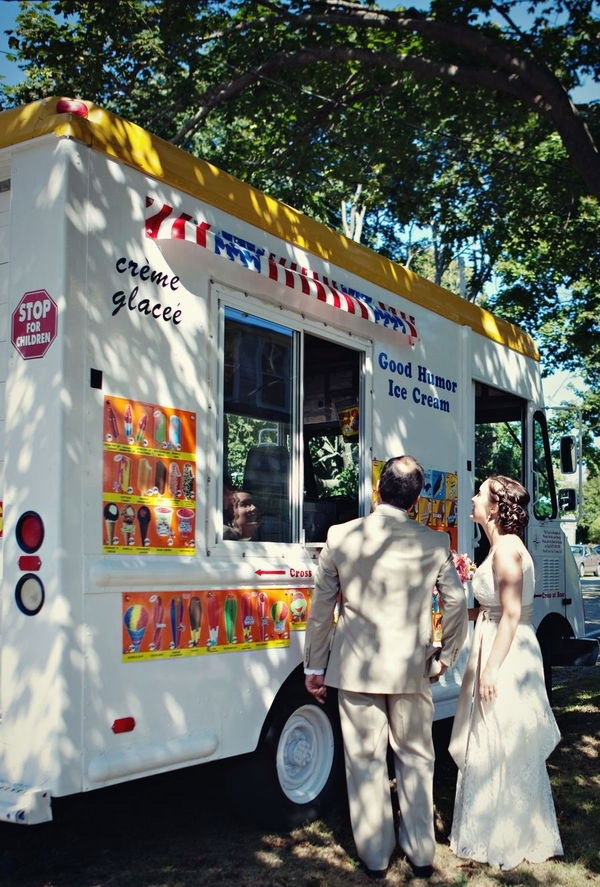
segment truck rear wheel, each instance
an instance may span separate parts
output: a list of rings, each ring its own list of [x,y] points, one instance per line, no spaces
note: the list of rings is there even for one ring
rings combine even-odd
[[[285,695],[275,706],[257,752],[238,760],[243,772],[243,797],[233,795],[232,799],[238,812],[245,818],[274,829],[287,829],[318,818],[330,807],[343,786],[342,771],[343,752],[335,698],[327,700],[326,706],[319,705],[302,688]],[[239,791],[240,781],[234,777],[234,781]]]

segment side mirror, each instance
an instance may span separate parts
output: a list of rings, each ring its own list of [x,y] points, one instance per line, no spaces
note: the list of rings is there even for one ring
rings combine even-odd
[[[561,472],[564,474],[573,474],[576,470],[576,442],[574,437],[570,435],[566,435],[560,438],[560,462]]]
[[[576,492],[574,489],[566,488],[558,490],[558,503],[561,511],[566,512],[575,511],[577,506],[576,496]]]

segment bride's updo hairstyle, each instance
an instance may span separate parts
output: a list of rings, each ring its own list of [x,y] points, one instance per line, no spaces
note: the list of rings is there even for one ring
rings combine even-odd
[[[491,476],[489,480],[490,498],[498,505],[497,522],[500,529],[505,533],[521,534],[529,521],[529,517],[527,509],[530,499],[529,492],[518,482],[505,476]]]

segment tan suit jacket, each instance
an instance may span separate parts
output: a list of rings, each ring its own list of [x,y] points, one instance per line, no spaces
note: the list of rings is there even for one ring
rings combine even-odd
[[[321,553],[315,583],[315,593],[307,626],[305,650],[305,668],[326,670],[326,684],[353,692],[393,694],[421,692],[428,673],[431,654],[431,606],[433,589],[437,584],[443,604],[443,643],[440,661],[451,667],[459,653],[467,632],[467,609],[464,591],[454,567],[447,534],[435,531],[410,519],[405,511],[389,505],[381,505],[369,516],[330,528],[325,546]],[[333,627],[333,614],[339,593],[339,614],[337,625]]]

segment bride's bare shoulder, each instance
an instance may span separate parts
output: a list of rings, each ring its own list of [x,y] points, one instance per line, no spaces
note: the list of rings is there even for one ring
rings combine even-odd
[[[494,546],[494,556],[495,560],[514,559],[521,559],[527,556],[527,550],[521,538],[515,534],[506,534],[499,537]]]

